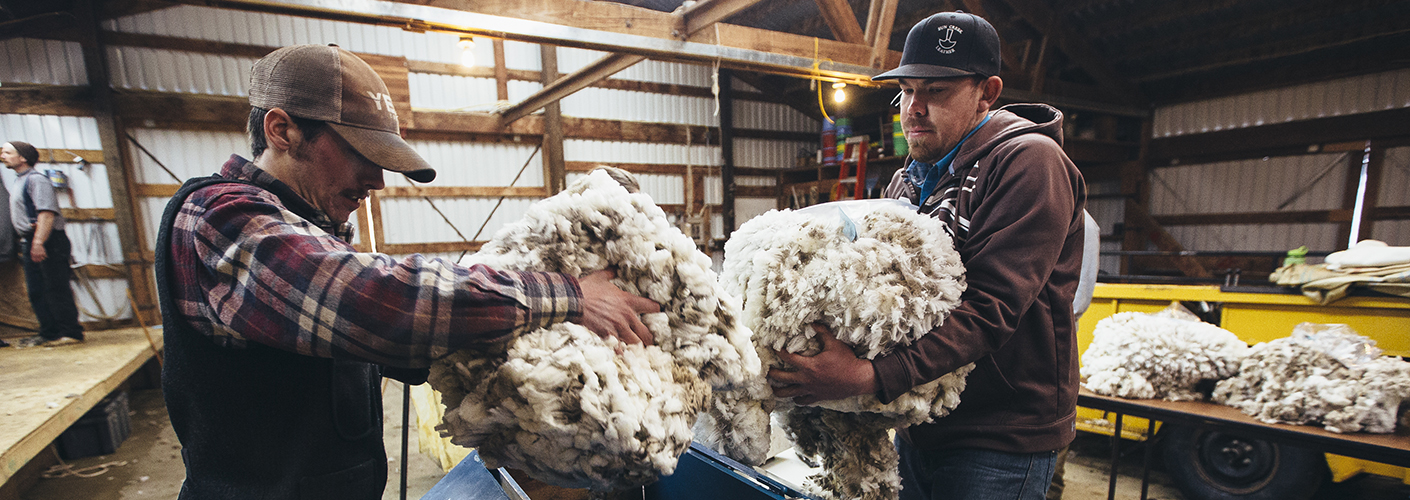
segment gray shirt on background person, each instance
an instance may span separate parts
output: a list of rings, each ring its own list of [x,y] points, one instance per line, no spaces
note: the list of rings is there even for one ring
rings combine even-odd
[[[32,235],[38,212],[43,211],[53,212],[56,216],[53,225],[52,231],[63,231],[66,222],[62,216],[56,193],[47,176],[34,167],[23,174],[19,174],[10,191],[10,217],[14,230],[21,235]],[[32,213],[29,205],[31,201],[33,209]]]

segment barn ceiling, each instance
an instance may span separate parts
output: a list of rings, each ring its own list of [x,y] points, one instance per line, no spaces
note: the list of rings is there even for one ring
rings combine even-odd
[[[889,48],[900,52],[909,27],[932,13],[956,9],[979,13],[995,25],[1003,40],[1006,88],[1144,107],[1410,67],[1410,0],[1212,0],[1190,1],[1146,0],[897,0]],[[844,4],[864,29],[873,0],[764,0],[723,20],[727,23],[826,39],[843,40],[824,14],[829,4]],[[668,12],[680,6],[680,0],[615,0],[622,3]]]

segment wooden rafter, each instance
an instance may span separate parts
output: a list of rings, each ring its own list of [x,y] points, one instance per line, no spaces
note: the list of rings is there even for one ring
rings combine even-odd
[[[845,0],[814,0],[818,7],[823,18],[831,30],[835,38],[840,41],[857,44],[865,44],[867,39],[851,8],[850,4]]]
[[[1002,0],[1009,6],[1026,22],[1057,45],[1067,57],[1077,64],[1102,86],[1107,88],[1121,100],[1127,102],[1145,102],[1146,100],[1137,89],[1117,73],[1099,52],[1086,40],[1076,33],[1063,29],[1059,15],[1047,3],[1040,0]],[[973,0],[966,0],[966,5]]]
[[[872,0],[868,16],[868,24],[865,36],[865,42],[872,47],[869,65],[876,69],[886,62],[886,56],[889,46],[899,0]]]
[[[548,104],[561,99],[646,59],[644,56],[619,53],[613,53],[575,72],[557,80],[520,102],[499,112],[505,124],[528,115]],[[675,32],[679,37],[686,38],[747,7],[757,0],[703,0],[672,15],[677,17],[677,29],[687,29],[685,33]]]

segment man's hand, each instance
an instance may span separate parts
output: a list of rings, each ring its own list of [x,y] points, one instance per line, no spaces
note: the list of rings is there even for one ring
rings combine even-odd
[[[774,392],[777,397],[793,398],[794,402],[801,405],[813,404],[819,401],[841,399],[853,396],[878,392],[878,388],[871,362],[857,357],[848,345],[837,339],[826,325],[816,323],[812,325],[823,345],[822,351],[810,357],[776,350],[777,356],[793,369],[787,370],[771,368],[767,376],[775,385]]]
[[[30,252],[30,257],[32,261],[37,263],[45,261],[47,258],[47,251],[44,246],[44,243],[39,241],[32,241]]]
[[[661,312],[661,305],[649,299],[633,295],[621,290],[609,281],[616,277],[613,269],[606,269],[589,274],[579,280],[583,295],[583,316],[578,323],[603,337],[615,336],[624,343],[642,343],[649,346],[655,342],[653,336],[641,320],[640,314]]]

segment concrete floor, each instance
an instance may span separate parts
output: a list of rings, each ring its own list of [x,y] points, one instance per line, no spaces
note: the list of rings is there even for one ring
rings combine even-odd
[[[131,435],[114,454],[75,460],[68,463],[76,470],[108,464],[106,472],[86,477],[72,476],[42,479],[19,497],[24,500],[115,499],[174,499],[179,491],[184,471],[179,455],[179,444],[171,427],[158,389],[147,389],[130,392]],[[1107,436],[1080,433],[1067,461],[1065,499],[1106,499],[1108,489],[1110,446]],[[1352,499],[1375,500],[1403,499],[1410,495],[1410,488],[1395,480],[1379,476],[1363,475],[1343,483],[1326,485],[1313,497],[1317,500]],[[389,482],[383,496],[385,500],[401,499],[400,483],[401,390],[400,383],[389,381],[384,391],[386,445],[389,455]],[[437,463],[417,451],[416,432],[411,432],[409,445],[407,498],[419,498],[444,476]],[[1126,443],[1118,470],[1117,499],[1140,499],[1142,444]],[[1157,465],[1151,474],[1148,498],[1160,500],[1186,500]],[[520,479],[534,500],[587,498],[583,490],[564,490],[530,484],[528,479]]]
[[[19,497],[23,500],[66,500],[81,499],[106,500],[173,499],[177,497],[185,474],[179,451],[180,445],[172,428],[159,389],[149,389],[130,392],[131,434],[114,454],[80,459],[67,463],[77,470],[108,464],[106,472],[90,477],[71,476],[41,479]],[[402,385],[389,379],[383,393],[386,448],[389,456],[388,467],[389,481],[383,496],[384,500],[401,499],[400,480],[402,463],[400,456]],[[430,458],[418,452],[417,433],[409,432],[409,442],[407,499],[418,499],[444,476],[440,466]]]

